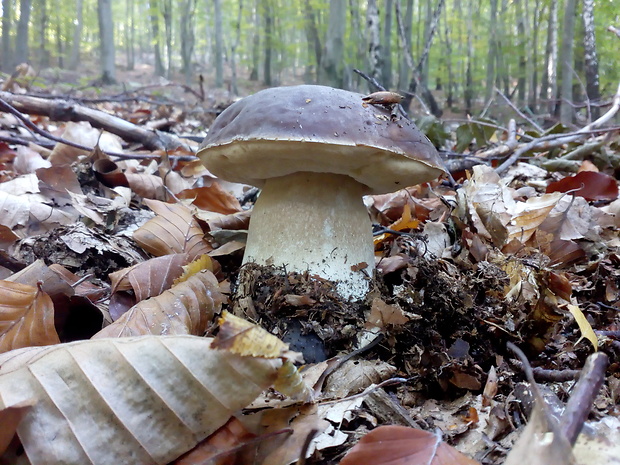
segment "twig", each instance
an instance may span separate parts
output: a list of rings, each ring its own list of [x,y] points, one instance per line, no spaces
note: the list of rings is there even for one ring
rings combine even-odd
[[[495,88],[495,92],[500,95],[505,102],[523,119],[531,125],[540,133],[544,133],[544,130],[536,122],[531,119],[517,108],[498,88]]]
[[[605,372],[608,365],[608,358],[606,354],[602,352],[598,352],[589,356],[581,372],[581,375],[571,394],[561,418],[560,427],[571,444],[575,443],[583,425],[589,414],[593,403],[603,383],[605,376]]]
[[[609,25],[611,26],[608,26],[607,30],[617,35],[618,38],[620,38],[620,29],[613,27],[615,26]]]
[[[560,382],[573,381],[579,377],[582,371],[573,369],[557,370],[545,369],[538,367],[530,367],[534,380],[538,382]],[[521,360],[509,359],[510,363],[519,369],[525,372],[525,368]]]
[[[522,146],[518,149],[496,169],[497,174],[501,174],[514,164],[520,157],[528,151],[540,145],[544,142],[553,141],[553,144],[545,144],[545,148],[557,147],[565,144],[579,140],[585,135],[594,129],[604,124],[612,118],[613,118],[620,108],[620,82],[617,91],[613,99],[612,107],[603,115],[595,121],[572,133],[572,135],[555,135],[545,136],[534,140],[529,143]]]

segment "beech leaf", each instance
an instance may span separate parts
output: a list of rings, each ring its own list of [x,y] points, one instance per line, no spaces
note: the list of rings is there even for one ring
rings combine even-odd
[[[477,461],[470,459],[442,441],[440,437],[436,434],[418,429],[403,426],[390,425],[378,427],[367,434],[347,453],[339,465],[411,465],[415,464],[442,465],[446,464],[455,465],[480,465]]]
[[[117,320],[93,336],[93,338],[136,336],[152,334],[157,335],[190,334],[197,335],[203,335],[215,314],[219,313],[224,299],[219,289],[218,281],[210,271],[205,270],[192,276],[156,297],[141,301],[132,307]]]
[[[163,337],[147,336],[136,338],[91,340],[53,346],[21,349],[0,355],[0,405],[12,407],[34,398],[36,402],[27,413],[17,429],[18,435],[32,465],[64,464],[69,465],[167,464],[224,425],[234,413],[245,407],[273,382],[282,363],[280,359],[241,357],[226,351],[211,349],[211,339],[192,336],[175,336]]]
[[[194,218],[190,209],[182,204],[169,204],[154,200],[145,199],[144,203],[156,213],[156,217],[148,221],[134,232],[133,238],[143,249],[156,256],[160,256],[175,253],[187,253],[192,259],[200,255],[208,253],[212,248],[204,238],[204,234],[202,229]]]
[[[0,352],[5,352],[14,349],[36,345],[37,346],[60,343],[58,335],[54,326],[54,310],[51,298],[37,287],[8,281],[0,281]]]

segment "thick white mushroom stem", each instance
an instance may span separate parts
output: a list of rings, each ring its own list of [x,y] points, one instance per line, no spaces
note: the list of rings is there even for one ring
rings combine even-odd
[[[370,287],[369,277],[373,277],[374,265],[374,251],[370,219],[362,199],[366,187],[350,177],[336,174],[301,172],[290,175],[268,179],[254,207],[251,217],[247,244],[243,262],[264,265],[285,266],[287,271],[308,272],[334,282],[339,295],[345,299],[358,300],[365,297]]]

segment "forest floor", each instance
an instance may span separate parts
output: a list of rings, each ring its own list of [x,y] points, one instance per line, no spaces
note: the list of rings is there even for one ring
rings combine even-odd
[[[312,402],[295,404],[273,389],[254,402],[228,399],[236,415],[213,413],[214,434],[197,434],[191,445],[179,441],[155,463],[387,464],[390,452],[407,458],[406,463],[546,463],[613,464],[620,455],[620,201],[617,194],[620,169],[620,129],[611,125],[620,104],[620,94],[609,104],[607,119],[570,129],[557,125],[544,129],[515,109],[512,122],[484,119],[455,124],[424,116],[416,120],[444,157],[452,177],[364,199],[373,223],[377,270],[368,299],[354,304],[342,300],[329,284],[310,275],[241,267],[245,235],[257,189],[216,179],[193,156],[215,117],[235,100],[230,91],[153,79],[150,66],[119,72],[119,85],[98,88],[76,74],[59,71],[5,78],[0,98],[0,243],[0,353],[0,415],[23,410],[11,423],[20,436],[0,443],[6,449],[0,463],[24,463],[52,445],[27,438],[25,423],[53,431],[42,400],[8,402],[16,350],[116,336],[159,335],[218,335],[218,317],[225,311],[250,319],[305,356],[304,379],[313,387]],[[130,404],[132,385],[120,381],[107,404],[114,410]],[[209,383],[229,383],[230,367]],[[241,87],[249,94],[261,86],[244,80]],[[166,376],[176,380],[178,365],[166,366]],[[153,406],[141,405],[140,415],[156,416]],[[158,443],[166,433],[153,428],[151,441]],[[59,386],[36,388],[53,398]],[[237,286],[241,269],[246,277],[242,290]],[[74,389],[92,392],[86,380]],[[263,348],[251,347],[250,354],[261,357]],[[77,413],[62,412],[71,424]],[[129,429],[131,418],[119,419]]]

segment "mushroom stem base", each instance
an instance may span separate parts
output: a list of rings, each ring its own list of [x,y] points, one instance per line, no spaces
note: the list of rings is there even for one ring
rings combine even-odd
[[[348,176],[323,173],[311,173],[303,172],[267,180],[252,213],[246,250],[243,262],[285,267],[286,271],[308,272],[335,283],[337,292],[344,298],[355,300],[363,299],[368,292],[374,268],[374,251],[370,219],[362,200],[366,187]]]

